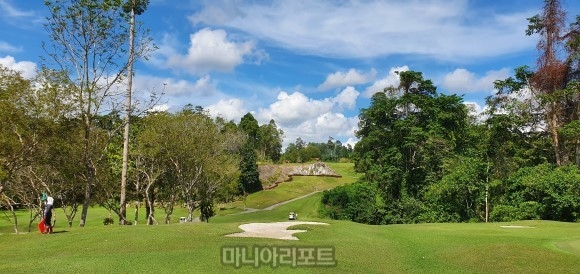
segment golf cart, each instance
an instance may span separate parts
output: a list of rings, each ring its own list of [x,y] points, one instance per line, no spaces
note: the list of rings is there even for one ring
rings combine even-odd
[[[295,220],[299,217],[298,216],[296,213],[292,212],[290,212],[289,215],[288,219],[291,220]]]

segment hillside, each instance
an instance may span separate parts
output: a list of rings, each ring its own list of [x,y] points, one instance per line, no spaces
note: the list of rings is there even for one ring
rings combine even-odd
[[[259,166],[260,180],[265,189],[271,189],[277,187],[279,183],[291,181],[294,176],[312,176],[335,177],[340,177],[342,176],[323,162],[317,162],[312,164],[294,165],[263,165]]]

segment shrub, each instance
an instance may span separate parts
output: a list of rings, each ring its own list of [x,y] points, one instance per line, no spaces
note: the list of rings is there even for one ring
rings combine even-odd
[[[105,225],[109,225],[114,224],[114,222],[113,218],[107,217],[108,218],[104,218],[103,224]]]
[[[360,182],[348,185],[340,186],[334,189],[323,192],[320,211],[321,215],[334,219],[349,220],[360,223],[375,224],[383,224],[386,222],[385,215],[385,204],[380,194],[380,190],[375,186],[369,183]]]

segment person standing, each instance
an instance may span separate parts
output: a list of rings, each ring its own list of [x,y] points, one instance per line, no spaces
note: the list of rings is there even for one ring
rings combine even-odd
[[[45,224],[45,229],[43,233],[48,234],[52,233],[53,228],[52,225],[52,217],[53,213],[52,213],[54,198],[45,194],[47,193],[43,193],[41,199],[41,201],[45,202],[45,208],[43,214],[43,220]]]

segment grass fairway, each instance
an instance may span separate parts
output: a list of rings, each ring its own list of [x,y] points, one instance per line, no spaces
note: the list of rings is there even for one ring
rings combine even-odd
[[[316,191],[321,191],[334,188],[334,187],[354,182],[362,175],[354,172],[354,165],[351,163],[326,163],[330,168],[342,175],[342,178],[307,176],[294,176],[292,181],[280,183],[276,188],[258,192],[248,195],[245,206],[243,201],[239,201],[219,206],[227,210],[223,210],[218,214],[221,215],[243,211],[244,207],[258,209],[263,209],[271,205],[296,198]]]
[[[101,208],[91,208],[86,227],[65,228],[60,220],[53,235],[43,235],[36,232],[18,235],[10,234],[11,226],[5,219],[0,219],[0,273],[33,273],[37,272],[60,273],[221,273],[234,270],[241,273],[265,272],[296,273],[504,273],[575,273],[580,269],[580,224],[543,221],[529,221],[509,223],[489,223],[435,224],[372,226],[343,221],[321,219],[317,212],[321,194],[314,195],[268,210],[244,214],[220,216],[211,219],[210,223],[196,223],[147,226],[102,226],[102,219],[109,214]],[[246,266],[236,269],[231,265],[223,265],[220,259],[222,246],[237,246],[328,247],[334,247],[337,267],[291,267],[286,265],[275,268],[264,266],[257,268]],[[303,229],[309,232],[294,234],[301,240],[293,241],[253,238],[231,238],[224,235],[240,231],[238,225],[250,222],[272,222],[285,221],[289,211],[299,212],[300,221],[321,221],[331,225],[300,225],[291,229]],[[527,228],[502,228],[507,225],[523,226]]]

